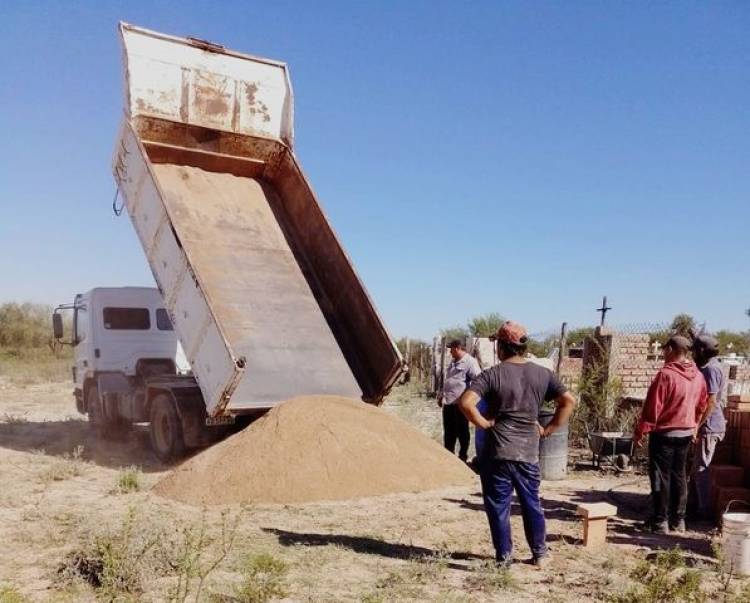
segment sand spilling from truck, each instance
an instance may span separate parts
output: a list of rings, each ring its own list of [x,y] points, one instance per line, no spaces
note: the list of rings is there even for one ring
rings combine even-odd
[[[431,439],[400,419],[382,410],[351,399],[333,396],[305,396],[291,399],[278,406],[244,430],[187,461],[154,486],[157,494],[194,505],[230,504],[247,502],[290,503],[358,498],[392,493],[424,491],[473,483],[474,475],[460,460]]]

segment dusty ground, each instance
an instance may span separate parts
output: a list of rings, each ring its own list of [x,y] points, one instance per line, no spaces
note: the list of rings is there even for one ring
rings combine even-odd
[[[201,510],[159,498],[148,491],[167,469],[151,458],[144,429],[135,431],[126,442],[97,442],[89,437],[84,419],[76,414],[69,383],[14,384],[0,375],[0,543],[0,602],[27,601],[133,600],[137,601],[196,600],[199,574],[206,574],[199,600],[261,601],[274,596],[292,601],[536,601],[543,594],[548,601],[606,600],[635,586],[628,577],[633,567],[659,548],[679,547],[700,573],[700,588],[718,598],[720,574],[711,558],[711,536],[705,531],[658,538],[640,533],[635,526],[645,515],[647,479],[631,474],[624,477],[587,469],[573,470],[569,480],[542,484],[553,561],[543,571],[519,562],[507,573],[491,569],[492,550],[478,487],[380,497],[346,502]],[[71,571],[70,552],[90,549],[94,541],[136,578],[129,586],[132,596],[115,589],[95,589]],[[611,501],[610,489],[620,508],[620,517],[612,522],[608,547],[590,555],[580,546],[581,526],[575,515],[576,504],[585,501]],[[433,403],[401,390],[390,399],[387,407],[433,435],[439,432],[439,415]],[[514,512],[513,525],[518,560],[528,557],[519,515]],[[258,588],[236,596],[242,580],[253,582]],[[279,570],[258,570],[258,558]],[[122,468],[134,465],[140,469],[129,473]]]

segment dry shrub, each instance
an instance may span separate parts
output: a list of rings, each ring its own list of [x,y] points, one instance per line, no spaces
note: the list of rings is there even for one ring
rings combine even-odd
[[[6,584],[4,585],[0,585],[0,603],[29,603],[29,599],[20,593],[17,588],[11,585]]]
[[[116,479],[115,492],[121,494],[126,494],[140,491],[141,487],[141,481],[142,473],[139,467],[135,466],[130,466],[119,471]]]
[[[107,529],[92,535],[84,545],[68,554],[58,569],[58,573],[64,581],[81,580],[96,588],[98,597],[108,600],[134,598],[143,592],[145,582],[152,573],[158,574],[163,573],[164,564],[157,546],[164,541],[164,530],[138,522],[135,510],[130,508],[121,525],[113,529]]]
[[[490,560],[481,564],[478,569],[467,577],[464,582],[465,588],[471,591],[478,591],[486,593],[496,593],[500,591],[511,590],[515,590],[518,586],[516,581],[508,567],[499,566],[494,560]]]
[[[637,583],[624,592],[613,595],[608,598],[611,603],[662,603],[666,601],[677,603],[703,603],[709,600],[708,596],[701,588],[701,572],[697,570],[687,569],[684,558],[680,550],[675,548],[671,550],[659,552],[653,561],[643,560],[637,564],[630,574],[630,578]]]
[[[283,560],[278,559],[267,553],[260,553],[246,557],[241,569],[242,581],[233,596],[223,600],[239,603],[265,603],[273,599],[286,597],[286,589],[284,583],[284,577],[288,570],[287,565]]]
[[[55,460],[52,464],[42,471],[40,478],[43,483],[50,483],[56,481],[61,481],[82,475],[84,469],[86,464],[82,457],[83,453],[83,446],[77,446],[71,454],[64,455],[61,459]]]

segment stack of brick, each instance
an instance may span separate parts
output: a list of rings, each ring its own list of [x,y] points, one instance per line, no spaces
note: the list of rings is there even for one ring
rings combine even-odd
[[[750,504],[750,451],[750,412],[739,411],[728,408],[724,411],[727,418],[727,430],[725,438],[717,447],[710,470],[711,476],[713,509],[718,520],[728,505],[731,501],[740,501]]]
[[[743,467],[734,465],[724,465],[712,464],[710,470],[712,493],[712,505],[716,517],[719,518],[724,512],[729,504],[733,501],[741,501],[746,503],[750,503],[750,488],[746,488],[746,472]]]

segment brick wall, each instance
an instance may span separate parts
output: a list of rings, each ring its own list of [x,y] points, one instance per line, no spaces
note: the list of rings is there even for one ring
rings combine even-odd
[[[600,347],[609,348],[609,378],[619,378],[623,388],[623,397],[643,399],[654,376],[663,365],[663,358],[654,356],[654,350],[650,343],[650,336],[646,334],[629,334],[613,332],[603,329],[597,337],[598,344],[590,345],[584,353],[589,362],[596,362],[595,353]],[[729,393],[741,393],[750,395],[750,364],[732,367],[731,373],[725,364],[729,375]],[[584,359],[564,357],[561,364],[560,375],[563,382],[569,387],[574,387],[581,375]]]
[[[560,380],[569,388],[574,388],[576,385],[581,375],[583,363],[583,358],[577,358],[563,357],[560,366]]]
[[[661,359],[648,359],[651,353],[650,336],[646,334],[631,334],[615,333],[612,340],[610,355],[610,377],[619,379],[622,385],[624,397],[639,398],[645,398],[649,386],[655,374],[661,367],[663,363]]]

